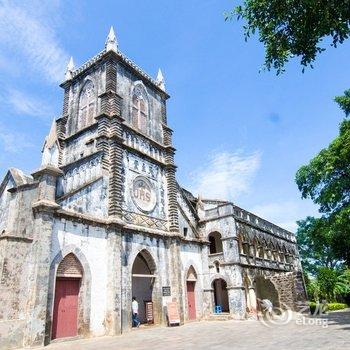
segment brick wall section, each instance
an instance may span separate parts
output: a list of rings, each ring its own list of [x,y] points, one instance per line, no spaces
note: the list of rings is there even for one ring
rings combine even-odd
[[[280,304],[282,308],[285,306],[291,309],[294,309],[294,287],[293,274],[291,271],[290,273],[286,273],[274,275],[270,279],[274,284],[278,292]]]
[[[82,268],[80,264],[77,260],[75,256],[72,254],[68,254],[60,264],[57,270],[57,276],[71,276],[82,277]]]
[[[278,292],[281,305],[283,308],[283,304],[288,307],[295,311],[301,311],[306,304],[307,298],[301,271],[296,271],[280,274],[276,274],[270,278],[274,284]]]

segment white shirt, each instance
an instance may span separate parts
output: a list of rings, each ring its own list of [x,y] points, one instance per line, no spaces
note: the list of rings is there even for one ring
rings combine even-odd
[[[135,299],[133,302],[132,300],[132,312],[135,313],[133,314],[138,313],[138,303]]]
[[[272,302],[268,299],[263,299],[262,301],[262,305],[263,305],[265,309],[271,312],[273,307],[273,306]]]

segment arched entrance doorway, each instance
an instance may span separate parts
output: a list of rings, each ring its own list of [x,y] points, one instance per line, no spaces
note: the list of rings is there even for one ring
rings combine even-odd
[[[197,275],[193,267],[192,265],[188,270],[186,282],[187,294],[188,319],[191,320],[195,320],[196,318],[196,307],[195,290],[197,278]]]
[[[83,275],[83,269],[80,263],[74,254],[70,253],[62,260],[57,269],[55,289],[54,306],[52,328],[52,339],[77,336],[78,334],[78,321],[79,297],[81,282]]]
[[[280,307],[280,305],[278,293],[274,285],[270,280],[263,277],[257,277],[255,281],[256,297],[261,300],[265,299],[269,299],[272,303],[274,308],[275,307]]]
[[[215,306],[220,306],[223,313],[224,312],[229,312],[229,306],[228,297],[227,284],[225,280],[220,278],[219,279],[215,279],[212,284],[213,285],[214,293],[214,300]]]
[[[148,304],[154,301],[152,297],[155,278],[155,264],[149,252],[143,249],[136,257],[133,264],[132,271],[132,296],[135,297],[138,302],[139,306],[139,312],[138,316],[141,323],[153,322],[154,318],[153,311],[153,304]]]

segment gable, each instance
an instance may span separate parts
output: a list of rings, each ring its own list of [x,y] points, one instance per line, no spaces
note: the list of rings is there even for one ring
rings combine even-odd
[[[187,230],[187,237],[190,238],[198,238],[199,236],[197,229],[197,224],[198,218],[194,215],[193,210],[188,203],[188,202],[181,191],[179,190],[177,194],[178,209],[179,217],[179,225],[180,231],[183,235],[185,227]]]

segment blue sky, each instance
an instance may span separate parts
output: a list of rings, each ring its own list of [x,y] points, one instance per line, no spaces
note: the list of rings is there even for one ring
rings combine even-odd
[[[333,97],[340,94],[349,87],[350,67],[349,63],[350,43],[346,43],[336,49],[331,48],[319,57],[313,70],[309,68],[303,75],[297,61],[289,63],[286,74],[278,77],[272,72],[259,73],[264,57],[263,46],[255,39],[245,42],[242,33],[242,22],[224,22],[223,13],[233,7],[236,2],[224,0],[132,1],[25,1],[0,1],[0,174],[4,174],[9,167],[17,167],[29,173],[40,165],[41,147],[53,119],[61,114],[62,92],[58,85],[63,77],[66,64],[72,54],[77,67],[102,49],[110,26],[114,25],[121,50],[151,75],[155,76],[159,66],[163,70],[170,98],[168,105],[168,121],[174,132],[174,143],[177,150],[178,179],[182,185],[204,196],[231,199],[237,204],[294,231],[296,220],[316,213],[316,208],[308,201],[302,200],[294,181],[295,172],[337,135],[339,122],[344,117],[333,101]]]

